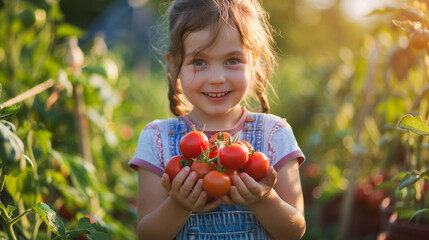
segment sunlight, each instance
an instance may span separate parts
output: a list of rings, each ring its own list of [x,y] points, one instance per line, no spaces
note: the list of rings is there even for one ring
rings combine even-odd
[[[349,18],[354,21],[360,21],[364,20],[365,15],[369,14],[369,13],[375,9],[384,7],[392,4],[399,1],[391,0],[376,0],[378,1],[370,0],[342,0],[341,3],[341,7],[342,9]]]

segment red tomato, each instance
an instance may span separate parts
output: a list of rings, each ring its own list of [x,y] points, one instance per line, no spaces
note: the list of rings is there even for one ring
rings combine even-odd
[[[243,169],[244,173],[245,172],[255,180],[258,181],[264,178],[269,167],[269,163],[268,159],[264,153],[260,152],[255,152],[252,154],[250,154],[248,160]]]
[[[198,174],[198,178],[203,178],[208,172],[216,169],[214,165],[212,163],[202,162],[194,161],[191,165],[191,171],[194,171]]]
[[[250,143],[244,140],[240,140],[236,143],[242,145],[244,148],[245,146],[245,150],[246,148],[249,153],[253,148]]]
[[[184,136],[179,143],[179,149],[185,159],[190,160],[198,158],[204,150],[208,149],[209,144],[208,143],[208,139],[206,135],[202,132],[196,131],[192,131],[188,133],[184,135]]]
[[[169,176],[171,182],[181,170],[183,168],[183,164],[181,162],[183,161],[183,157],[182,155],[178,155],[173,157],[172,157],[167,163],[165,167],[165,171]]]
[[[209,141],[209,148],[211,149],[209,154],[209,158],[213,158],[217,156],[218,156],[218,152],[219,146],[218,148],[219,142],[222,142],[225,143],[220,146],[222,148],[224,144],[226,144],[230,141],[231,137],[231,136],[229,133],[225,132],[218,132],[211,136],[211,137]]]
[[[248,153],[242,145],[238,144],[232,144],[226,146],[219,151],[219,156],[220,162],[222,166],[228,169],[232,169],[237,170],[242,168],[246,163],[248,159]]]
[[[231,186],[231,180],[227,174],[214,170],[209,172],[204,176],[203,181],[203,186],[204,190],[209,196],[213,197],[217,197],[219,198],[227,194],[228,194],[229,190]]]
[[[215,143],[216,140],[219,140],[224,142],[225,143],[229,143],[227,142],[231,139],[231,135],[229,133],[225,132],[219,132],[215,133],[215,134],[211,136],[210,141],[211,142]]]
[[[218,154],[218,150],[217,146],[214,143],[210,142],[209,141],[209,146],[210,150],[209,157],[210,159],[215,158]]]

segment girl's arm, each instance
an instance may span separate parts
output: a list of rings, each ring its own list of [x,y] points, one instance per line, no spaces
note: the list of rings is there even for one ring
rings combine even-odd
[[[233,179],[235,189],[230,193],[232,201],[237,204],[244,205],[248,205],[252,211],[267,231],[276,239],[300,239],[305,232],[306,225],[304,215],[304,204],[300,179],[298,161],[292,160],[281,167],[277,172],[270,166],[266,177],[258,183],[245,173],[241,173],[240,177]]]
[[[215,208],[220,204],[220,200],[215,202],[206,203],[207,198],[206,194],[202,191],[202,183],[197,181],[196,173],[190,173],[189,167],[185,167],[175,178],[171,185],[167,174],[164,174],[162,178],[155,174],[143,168],[139,168],[138,173],[138,182],[137,213],[138,221],[137,228],[139,239],[173,239],[184,225],[188,219],[192,211],[208,211]]]
[[[176,205],[169,197],[167,193],[163,188],[161,184],[161,177],[143,168],[139,168],[138,173],[138,185],[137,210],[137,218],[138,216],[137,228],[139,239],[173,239],[178,233],[189,217],[191,212]]]

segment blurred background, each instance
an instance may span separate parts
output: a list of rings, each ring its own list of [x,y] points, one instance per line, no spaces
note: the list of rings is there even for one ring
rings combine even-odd
[[[429,17],[427,0],[267,0],[262,3],[270,15],[271,23],[277,31],[275,37],[280,58],[279,68],[271,81],[278,96],[271,98],[271,113],[287,118],[306,157],[301,169],[307,227],[304,239],[404,239],[401,233],[405,232],[409,239],[421,239],[429,233],[429,205],[428,184],[429,140],[427,126],[429,103],[428,63]],[[165,13],[169,1],[153,0],[1,0],[0,5],[0,104],[5,108],[19,104],[21,108],[14,118],[8,119],[16,128],[15,135],[24,142],[26,159],[5,176],[5,185],[0,198],[4,206],[16,206],[9,213],[14,216],[39,202],[46,202],[64,224],[68,239],[98,238],[97,232],[103,232],[113,239],[135,239],[137,176],[127,165],[134,153],[140,132],[149,121],[174,116],[169,112],[164,60],[165,42]],[[41,216],[28,214],[14,225],[18,239],[51,239],[59,234]],[[97,231],[78,221],[84,216],[101,227]],[[414,117],[404,119],[408,125],[398,124],[407,113]],[[2,228],[0,237],[7,236]]]

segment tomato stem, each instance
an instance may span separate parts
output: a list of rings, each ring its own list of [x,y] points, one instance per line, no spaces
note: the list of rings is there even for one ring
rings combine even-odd
[[[208,160],[207,162],[209,163],[218,162],[219,162],[219,156],[217,156],[213,158]]]
[[[186,166],[190,166],[191,165],[193,161],[190,161],[186,160],[182,155],[182,158],[179,162],[180,167],[182,168]]]

